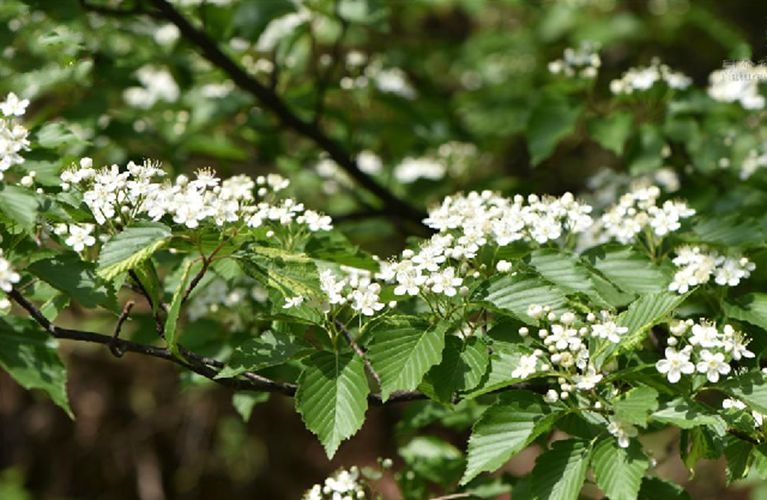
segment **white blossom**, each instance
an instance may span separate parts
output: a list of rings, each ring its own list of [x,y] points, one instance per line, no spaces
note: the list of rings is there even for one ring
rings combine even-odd
[[[731,370],[730,365],[725,362],[724,354],[720,352],[714,353],[707,350],[702,350],[700,353],[700,360],[696,366],[698,373],[705,373],[708,380],[712,383],[717,383],[721,375],[727,375]]]
[[[9,292],[12,290],[14,284],[19,282],[21,278],[19,274],[13,270],[9,261],[2,256],[2,252],[0,250],[0,291]]]
[[[634,425],[612,418],[610,418],[607,429],[609,433],[617,438],[618,444],[621,448],[628,448],[630,444],[630,438],[634,437],[638,435],[638,430]]]
[[[666,374],[667,378],[670,383],[677,383],[680,379],[682,374],[691,374],[695,372],[695,365],[689,359],[689,352],[684,350],[678,351],[668,346],[665,351],[665,359],[659,360],[656,364],[656,369],[662,374]]]

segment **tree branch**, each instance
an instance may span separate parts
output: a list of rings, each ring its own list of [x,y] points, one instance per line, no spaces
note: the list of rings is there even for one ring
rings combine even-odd
[[[275,92],[252,77],[218,47],[217,43],[204,32],[192,25],[190,21],[165,0],[148,0],[158,11],[160,16],[178,27],[183,37],[197,48],[208,61],[228,75],[237,86],[256,97],[260,103],[277,117],[281,124],[312,141],[323,150],[352,178],[363,188],[377,197],[393,216],[417,224],[421,232],[427,231],[421,222],[426,214],[393,195],[390,191],[379,184],[372,178],[360,170],[354,158],[339,142],[327,135],[317,125],[303,120],[288,107]]]
[[[36,306],[29,301],[16,289],[12,289],[8,294],[11,299],[28,312],[33,319],[47,332],[55,338],[101,344],[107,347],[113,352],[118,351],[122,353],[130,352],[161,359],[169,361],[233,390],[277,393],[291,397],[295,395],[297,388],[295,384],[279,382],[252,372],[243,373],[241,378],[217,378],[225,363],[215,359],[206,357],[193,352],[180,345],[179,350],[183,359],[174,356],[168,349],[122,339],[115,335],[111,336],[93,332],[58,327],[48,320]],[[370,394],[367,399],[371,405],[380,406],[401,402],[426,399],[424,394],[417,392],[398,392],[391,395],[385,403],[379,394]],[[119,332],[117,325],[114,331]],[[124,309],[124,317],[128,316]],[[118,319],[118,325],[122,324]]]

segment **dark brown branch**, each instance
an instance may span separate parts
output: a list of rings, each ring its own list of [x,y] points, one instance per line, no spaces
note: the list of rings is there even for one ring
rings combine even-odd
[[[157,10],[160,16],[178,27],[183,37],[197,48],[208,61],[228,75],[237,86],[256,97],[263,107],[271,111],[283,125],[310,140],[323,150],[352,178],[363,188],[377,197],[393,216],[416,223],[422,232],[427,231],[421,222],[426,214],[397,197],[359,169],[355,159],[334,139],[324,133],[319,127],[302,119],[290,109],[274,91],[253,78],[242,68],[219,48],[216,42],[205,33],[194,26],[166,0],[148,0]]]
[[[112,339],[109,345],[109,349],[115,357],[122,357],[124,353],[118,346],[117,344],[122,327],[127,319],[135,303],[134,301],[127,301],[117,321],[113,332]]]
[[[166,360],[192,371],[228,388],[235,390],[277,393],[292,397],[296,393],[297,385],[275,381],[248,371],[239,378],[216,378],[224,366],[223,362],[197,354],[179,345],[179,350],[183,359],[174,356],[168,349],[129,341],[114,335],[111,336],[93,332],[70,329],[59,327],[50,322],[35,305],[22,296],[18,290],[14,289],[7,293],[11,299],[28,312],[33,319],[47,332],[55,338],[102,344],[111,349],[116,349],[123,353],[130,352]],[[371,405],[380,406],[409,401],[427,399],[424,394],[416,392],[396,392],[385,403],[378,394],[369,394],[368,401]]]

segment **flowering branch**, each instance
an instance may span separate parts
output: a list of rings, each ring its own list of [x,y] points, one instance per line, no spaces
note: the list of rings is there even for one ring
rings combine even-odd
[[[237,86],[256,97],[262,105],[273,113],[283,125],[314,142],[322,149],[352,178],[362,187],[380,199],[391,215],[396,218],[416,223],[423,233],[422,220],[426,215],[408,203],[398,198],[368,175],[361,171],[355,159],[334,139],[329,136],[314,123],[305,121],[295,114],[275,92],[252,77],[220,49],[216,43],[203,31],[194,26],[166,0],[148,0],[158,10],[161,16],[176,26],[187,40],[198,48],[204,57],[227,74]]]
[[[47,332],[55,338],[95,343],[105,345],[118,357],[127,352],[131,352],[169,361],[194,372],[223,386],[234,390],[276,393],[291,397],[295,396],[297,388],[295,384],[279,382],[252,372],[243,373],[241,378],[216,378],[226,364],[218,360],[200,355],[179,345],[179,350],[183,359],[174,356],[169,349],[135,342],[119,338],[116,333],[111,336],[93,332],[58,327],[48,320],[38,308],[24,297],[16,288],[6,293],[11,299],[28,312],[33,319]],[[394,403],[427,399],[424,394],[417,392],[395,392],[384,402],[379,394],[370,394],[367,399],[371,405],[386,406]],[[128,302],[114,330],[118,333],[121,326],[130,310]]]

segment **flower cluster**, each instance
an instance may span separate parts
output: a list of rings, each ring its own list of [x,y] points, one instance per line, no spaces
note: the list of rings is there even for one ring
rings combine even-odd
[[[598,48],[595,44],[588,42],[582,42],[580,46],[576,48],[566,48],[563,54],[563,58],[552,61],[548,64],[549,71],[554,74],[562,74],[568,77],[577,77],[591,79],[596,78],[601,62],[598,52]]]
[[[320,286],[327,302],[325,306],[328,311],[334,305],[341,305],[348,304],[351,309],[364,316],[373,316],[384,308],[385,304],[380,299],[381,285],[372,281],[372,273],[365,270],[342,266],[341,270],[345,272],[345,276],[339,279],[331,269],[326,269],[320,273]]]
[[[178,85],[171,74],[167,69],[149,65],[142,67],[136,71],[135,75],[141,86],[128,87],[123,93],[123,97],[126,103],[130,106],[141,109],[146,109],[150,108],[159,101],[163,101],[171,103],[175,102],[179,99],[180,91]]]
[[[323,179],[322,186],[322,190],[327,194],[334,194],[338,192],[342,186],[348,189],[354,189],[355,183],[343,169],[334,161],[327,157],[323,157],[314,165],[314,169],[319,176]],[[356,160],[358,169],[366,174],[373,175],[380,173],[383,168],[383,161],[378,155],[369,150],[363,150],[357,155]]]
[[[705,374],[709,382],[716,383],[721,377],[731,372],[730,362],[754,357],[754,353],[747,349],[748,341],[741,332],[735,330],[731,325],[725,324],[720,332],[716,324],[703,320],[697,323],[689,319],[676,321],[669,326],[670,335],[667,342],[668,346],[665,351],[665,358],[656,362],[656,368],[660,373],[665,375],[670,383],[677,383],[683,375],[691,375],[695,373]]]
[[[342,89],[364,89],[370,87],[371,83],[379,92],[393,94],[411,100],[417,97],[417,93],[403,70],[397,67],[385,67],[382,61],[378,59],[368,60],[367,56],[357,51],[351,51],[346,58],[346,66],[351,75],[343,77],[339,84]]]
[[[146,161],[140,165],[132,162],[127,165],[127,170],[121,171],[117,165],[95,170],[91,158],[83,158],[77,167],[61,173],[62,189],[69,190],[74,186],[82,193],[83,199],[99,225],[118,223],[123,226],[141,215],[155,221],[168,217],[176,224],[194,229],[206,222],[220,227],[226,224],[243,223],[252,228],[259,227],[268,222],[285,225],[295,222],[304,226],[310,231],[328,230],[332,228],[332,222],[329,217],[304,208],[303,204],[289,198],[273,203],[262,201],[257,203],[253,191],[262,198],[285,189],[290,182],[275,173],[253,179],[246,175],[237,175],[222,181],[212,169],[201,169],[197,171],[193,180],[184,175],[179,175],[173,183],[167,181],[159,182],[166,175],[156,162]],[[71,226],[68,233],[73,234]]]
[[[304,494],[303,500],[356,500],[366,498],[365,487],[360,476],[360,471],[355,465],[347,470],[343,468],[339,470],[325,480],[323,484],[316,484]]]
[[[548,402],[555,402],[560,399],[567,399],[573,390],[589,391],[602,381],[604,375],[592,364],[589,343],[592,341],[618,344],[629,330],[625,327],[618,325],[610,312],[605,310],[598,314],[590,313],[581,318],[573,312],[567,311],[559,315],[551,311],[550,307],[533,304],[528,307],[527,315],[541,323],[536,335],[531,334],[529,327],[519,328],[519,334],[530,344],[538,347],[529,355],[522,356],[518,365],[512,373],[512,377],[524,379],[538,373],[554,372],[558,375],[559,391],[550,389],[545,398]]]
[[[743,161],[740,168],[739,176],[741,180],[746,180],[752,176],[757,170],[767,167],[767,142],[759,148],[750,149],[746,157]]]
[[[410,157],[405,158],[394,170],[394,176],[397,181],[406,184],[412,183],[419,179],[440,180],[448,174],[452,177],[456,177],[466,172],[472,164],[475,164],[478,156],[477,148],[472,144],[452,141],[440,145],[437,149],[435,155],[428,155],[416,158]]]
[[[690,288],[709,282],[712,276],[716,284],[722,286],[737,286],[742,279],[748,278],[756,265],[744,256],[730,257],[722,255],[712,250],[707,250],[698,246],[683,246],[676,249],[676,257],[671,261],[678,268],[668,288],[681,294],[687,293]]]
[[[22,164],[24,160],[21,156],[20,152],[29,149],[28,130],[20,124],[16,122],[15,117],[23,116],[29,103],[28,99],[19,99],[17,95],[13,93],[9,93],[5,101],[0,102],[0,180],[3,180],[3,173],[13,166]]]
[[[712,72],[709,77],[708,95],[714,100],[722,102],[738,102],[743,108],[752,110],[765,108],[765,97],[760,95],[758,83],[767,79],[767,65],[761,64],[756,65],[750,61],[743,60],[728,64],[723,69]]]
[[[13,269],[10,262],[3,257],[2,249],[0,249],[0,290],[6,293],[12,291],[13,285],[19,282],[21,278],[19,274]],[[7,297],[4,294],[0,296],[0,311],[6,311],[10,309],[11,305]]]
[[[512,199],[502,197],[490,191],[485,191],[446,197],[440,206],[430,211],[429,216],[423,221],[427,226],[445,233],[458,230],[460,236],[456,237],[453,253],[461,256],[474,257],[479,247],[489,242],[502,246],[521,240],[543,244],[551,241],[555,241],[569,233],[581,233],[590,227],[593,221],[590,215],[591,209],[589,205],[578,203],[572,194],[566,193],[560,198],[546,196],[530,195],[526,198],[518,194]]]
[[[620,78],[610,81],[610,89],[613,94],[632,94],[636,91],[646,91],[653,87],[656,83],[661,82],[665,83],[669,88],[683,90],[691,85],[692,80],[681,72],[673,72],[668,65],[662,64],[659,60],[654,59],[650,66],[642,67],[632,68],[625,72]]]
[[[618,202],[603,214],[596,227],[599,241],[604,242],[614,239],[624,244],[628,244],[648,227],[656,237],[661,238],[681,227],[681,220],[695,214],[695,210],[687,206],[685,202],[668,200],[658,207],[658,199],[661,193],[660,188],[651,185],[647,187],[637,186],[631,191],[621,196]]]

